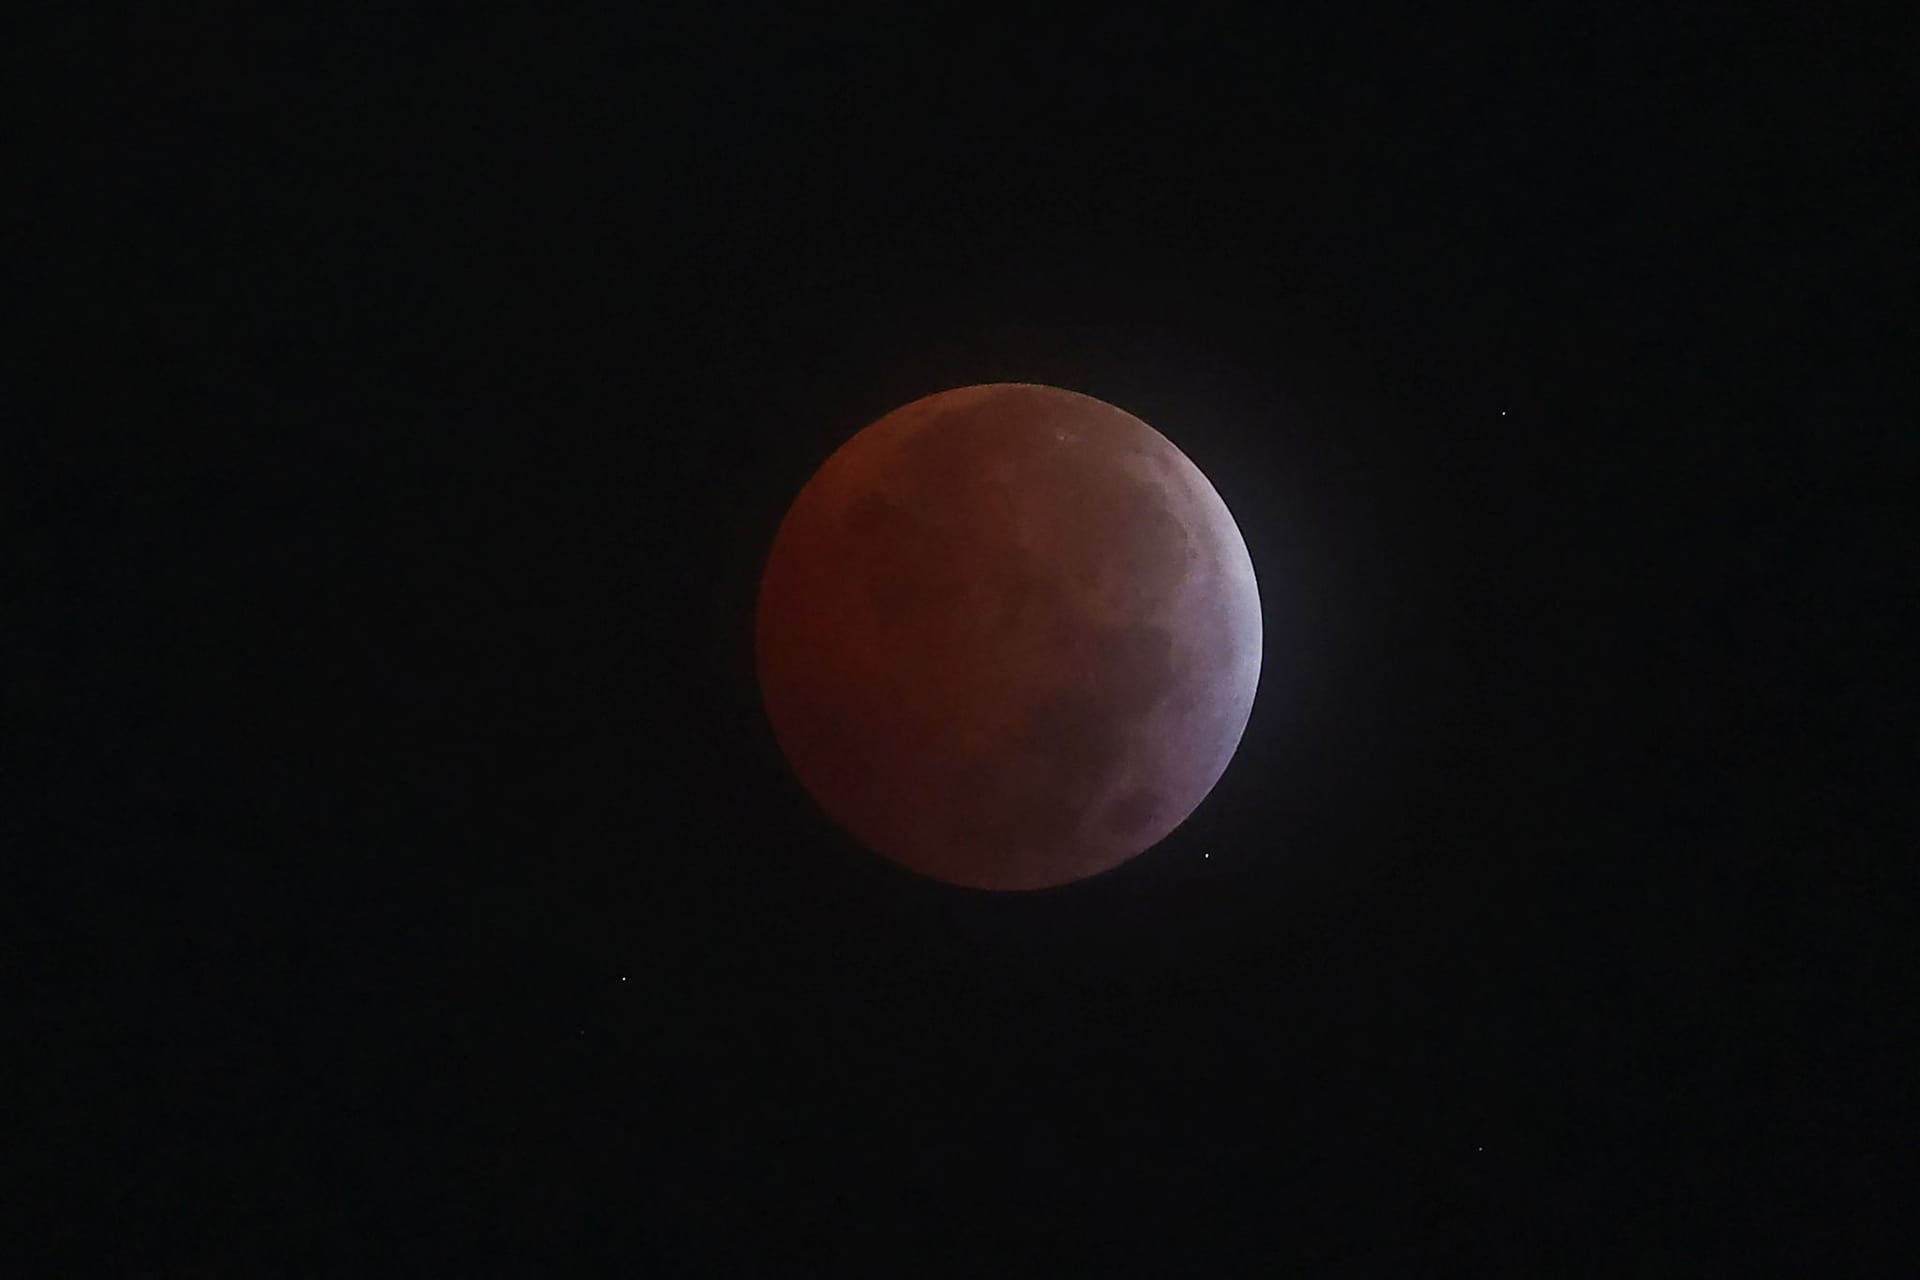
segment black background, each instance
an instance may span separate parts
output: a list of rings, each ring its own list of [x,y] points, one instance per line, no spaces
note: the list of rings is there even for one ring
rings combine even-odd
[[[1891,371],[1914,350],[1895,156],[1913,136],[1893,96],[1912,31],[1844,32],[1753,12],[1732,20],[1300,9],[1262,23],[1167,16],[676,14],[646,6],[520,14],[200,6],[196,17],[70,18],[15,53],[49,88],[26,103],[12,253],[31,325],[8,359],[21,405],[5,444],[6,913],[26,1160],[7,1160],[22,1275],[96,1261],[122,1275],[785,1274],[1869,1274],[1894,1259],[1913,1117],[1894,1043],[1917,993],[1894,949],[1913,924],[1909,663],[1889,624],[1913,594],[1894,524],[1914,493],[1915,434]],[[914,880],[832,829],[784,770],[756,702],[750,616],[760,563],[787,502],[832,448],[877,415],[931,390],[989,380],[1045,381],[1100,396],[1154,423],[1205,469],[1239,519],[1261,581],[1267,653],[1252,724],[1228,775],[1185,828],[1125,868],[1067,890],[995,897]]]

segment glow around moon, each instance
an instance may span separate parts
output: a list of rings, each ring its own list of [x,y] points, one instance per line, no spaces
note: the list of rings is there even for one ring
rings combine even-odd
[[[902,406],[852,437],[803,487],[777,532],[761,585],[756,634],[760,686],[775,735],[798,778],[830,817],[867,847],[917,872],[962,886],[1035,890],[1110,870],[1160,841],[1189,816],[1225,772],[1249,718],[1261,663],[1261,619],[1254,569],[1233,518],[1205,476],[1161,434],[1120,409],[1079,393],[1034,384],[990,384],[945,391]]]

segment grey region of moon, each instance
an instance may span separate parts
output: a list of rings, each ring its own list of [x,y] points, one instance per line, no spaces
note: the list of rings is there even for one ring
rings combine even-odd
[[[766,713],[795,774],[829,816],[864,845],[911,870],[958,885],[1003,890],[1051,887],[1107,871],[1159,842],[1188,817],[1220,779],[1245,732],[1261,667],[1262,626],[1255,574],[1237,524],[1205,475],[1165,437],[1123,410],[1079,393],[1033,384],[988,384],[940,392],[898,408],[851,438],[806,483],[778,529],[762,580],[756,625],[756,654]]]

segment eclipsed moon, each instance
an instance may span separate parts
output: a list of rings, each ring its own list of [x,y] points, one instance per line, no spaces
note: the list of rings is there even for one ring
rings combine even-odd
[[[1113,868],[1162,840],[1191,814],[1223,775],[1247,725],[1260,669],[1262,635],[1256,576],[1230,511],[1201,471],[1167,439],[1129,413],[1086,395],[1035,384],[988,384],[946,391],[906,404],[854,435],[802,488],[776,534],[760,589],[756,634],[758,671],[769,721],[797,777],[828,815],[862,844],[913,871],[958,885],[1004,890],[1057,886]]]

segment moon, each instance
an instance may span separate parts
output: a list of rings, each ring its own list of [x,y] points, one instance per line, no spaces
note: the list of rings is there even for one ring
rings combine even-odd
[[[997,383],[950,389],[903,405],[854,435],[804,485],[779,526],[762,576],[756,616],[756,660],[767,719],[796,776],[828,816],[863,845],[909,870],[951,884],[989,890],[1032,890],[1067,884],[1114,868],[1159,842],[1189,817],[1222,776],[1247,726],[1261,666],[1262,626],[1256,579],[1243,537],[1226,505],[1201,471],[1165,437],[1127,412],[1087,395],[1039,384]]]

